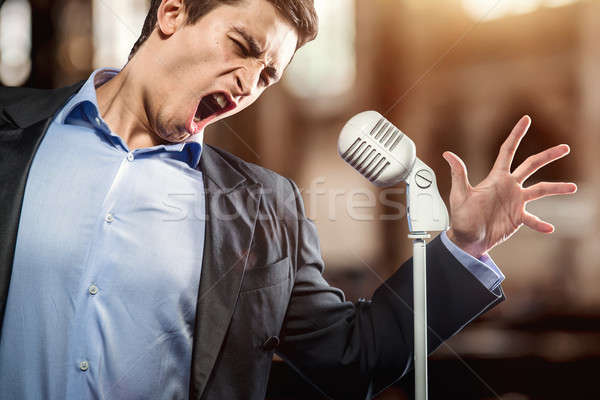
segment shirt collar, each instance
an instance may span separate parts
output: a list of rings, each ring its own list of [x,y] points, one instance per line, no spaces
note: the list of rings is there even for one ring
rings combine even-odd
[[[119,69],[109,68],[99,69],[92,72],[92,73],[81,88],[68,102],[63,109],[58,117],[60,123],[65,124],[65,120],[69,117],[76,107],[85,102],[90,102],[97,111],[98,109],[98,105],[96,93],[96,88],[111,79],[119,73]]]
[[[90,76],[78,92],[70,99],[57,116],[57,121],[64,125],[69,125],[78,120],[86,119],[93,125],[95,121],[100,127],[99,129],[110,138],[111,142],[116,143],[126,151],[129,151],[126,144],[118,135],[111,131],[100,115],[96,92],[96,88],[107,82],[119,73],[120,69],[108,68],[94,70]],[[201,157],[202,149],[202,135],[191,136],[186,142],[170,144],[163,144],[147,148],[137,149],[133,152],[140,153],[159,152],[180,153],[177,158],[183,158],[188,165],[193,168],[197,168]]]

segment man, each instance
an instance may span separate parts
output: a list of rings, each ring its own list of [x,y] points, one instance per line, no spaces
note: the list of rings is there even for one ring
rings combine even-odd
[[[401,377],[412,365],[412,265],[410,260],[374,292],[372,299],[354,304],[325,282],[316,229],[305,216],[301,197],[294,183],[272,172],[201,143],[204,126],[236,113],[254,102],[267,87],[276,83],[298,47],[316,36],[316,17],[310,0],[154,0],[141,36],[123,70],[96,70],[85,83],[51,91],[8,89],[0,90],[0,297],[1,301],[0,392],[8,399],[66,398],[147,399],[264,399],[272,355],[275,351],[327,395],[343,399],[371,397]],[[547,234],[554,228],[523,209],[526,202],[549,195],[571,193],[577,188],[569,183],[541,183],[525,189],[521,184],[540,167],[569,153],[565,144],[533,156],[510,173],[511,160],[531,121],[526,116],[518,123],[502,147],[491,174],[475,188],[469,184],[463,162],[450,152],[444,154],[452,169],[451,229],[428,245],[429,351],[504,298],[500,284],[504,277],[486,253],[524,224]],[[335,382],[329,372],[335,370],[345,381]]]

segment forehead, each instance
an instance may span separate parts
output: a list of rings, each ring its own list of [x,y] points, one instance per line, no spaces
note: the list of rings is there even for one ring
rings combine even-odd
[[[286,66],[294,55],[298,41],[298,35],[296,29],[286,18],[281,15],[268,0],[243,0],[231,5],[220,5],[206,16],[220,20],[226,29],[232,31],[243,30],[255,39],[263,51],[267,61],[281,68]]]

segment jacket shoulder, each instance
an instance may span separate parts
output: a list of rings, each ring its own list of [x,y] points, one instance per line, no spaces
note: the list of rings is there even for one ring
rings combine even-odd
[[[40,89],[17,87],[0,87],[0,125],[7,124],[23,128],[50,117],[76,92],[80,89],[84,82],[82,81],[70,86],[54,89]]]
[[[13,104],[15,104],[28,99],[33,99],[37,97],[52,96],[52,89],[38,89],[22,87],[13,87],[5,86],[0,88],[0,109],[2,109]]]
[[[0,107],[4,107],[30,97],[34,97],[46,93],[50,92],[50,90],[40,89],[21,87],[0,87]]]
[[[6,108],[19,103],[20,102],[41,94],[45,91],[42,89],[38,89],[19,87],[8,87],[4,86],[0,88],[0,128],[9,127],[14,127],[16,125],[14,120],[5,111]]]

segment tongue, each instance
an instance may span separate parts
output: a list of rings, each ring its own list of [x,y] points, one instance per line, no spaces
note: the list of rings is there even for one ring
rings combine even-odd
[[[215,114],[221,110],[220,106],[217,104],[212,95],[203,97],[200,102],[197,110],[195,115],[197,119],[203,120]]]

